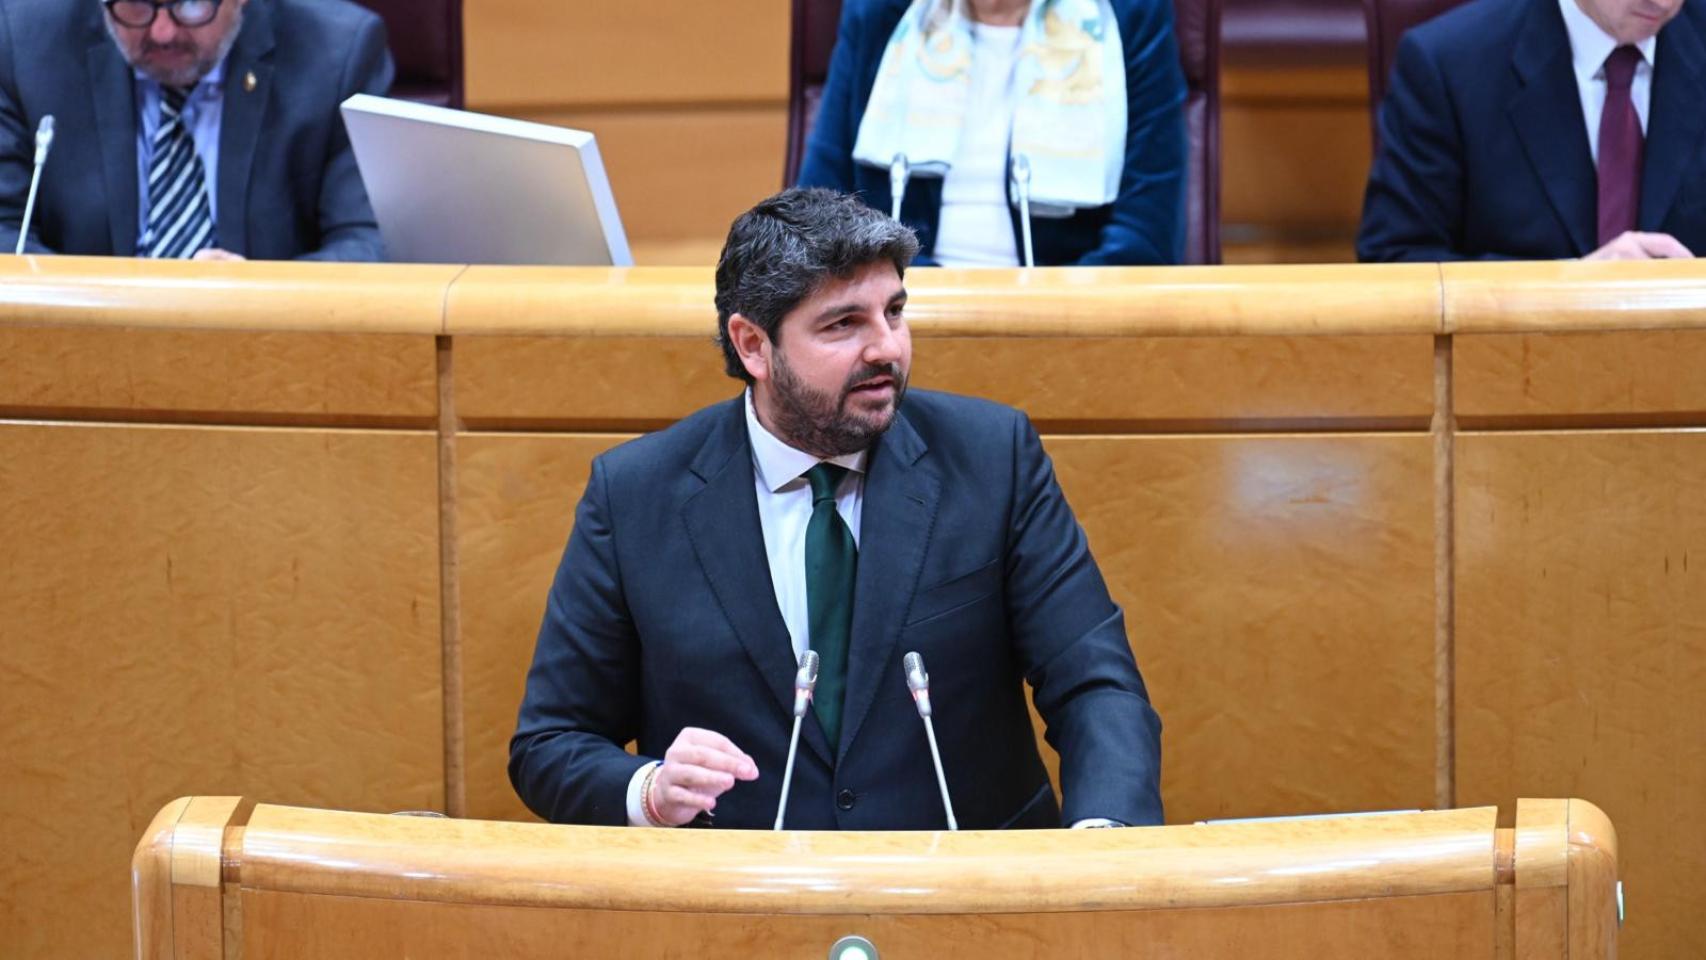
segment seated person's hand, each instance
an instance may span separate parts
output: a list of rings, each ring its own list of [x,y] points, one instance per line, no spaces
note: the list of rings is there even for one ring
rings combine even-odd
[[[721,734],[700,728],[688,727],[683,729],[669,748],[651,786],[651,809],[663,823],[672,826],[684,825],[700,813],[713,810],[718,796],[732,788],[737,780],[750,781],[757,779],[758,771],[754,760]]]
[[[1582,259],[1589,260],[1637,260],[1675,258],[1693,258],[1691,251],[1670,235],[1662,233],[1648,233],[1633,231],[1626,231]]]
[[[208,248],[199,251],[193,255],[192,259],[198,261],[241,261],[247,259],[240,255],[216,248]]]

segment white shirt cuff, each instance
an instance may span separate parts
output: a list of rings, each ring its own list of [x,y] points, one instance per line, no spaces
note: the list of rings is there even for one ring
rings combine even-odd
[[[1077,829],[1095,827],[1103,827],[1124,826],[1120,822],[1106,818],[1085,818],[1074,822],[1070,828]]]
[[[628,786],[626,797],[626,812],[629,826],[646,827],[652,826],[644,813],[644,799],[641,792],[647,774],[655,767],[659,765],[659,761],[653,761],[638,768],[632,777]]]

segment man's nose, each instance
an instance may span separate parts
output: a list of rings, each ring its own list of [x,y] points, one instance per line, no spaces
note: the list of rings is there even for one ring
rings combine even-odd
[[[179,28],[171,16],[167,8],[162,7],[157,9],[155,18],[148,29],[148,37],[151,42],[157,45],[166,45],[175,41],[178,37]]]
[[[862,359],[868,364],[885,364],[898,361],[901,356],[901,336],[898,330],[889,324],[887,316],[880,315],[869,325],[872,332],[868,338]]]

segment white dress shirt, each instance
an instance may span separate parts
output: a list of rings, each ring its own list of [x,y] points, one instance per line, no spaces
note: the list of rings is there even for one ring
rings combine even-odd
[[[1581,101],[1591,155],[1597,167],[1599,127],[1607,94],[1607,85],[1604,67],[1605,60],[1620,44],[1589,17],[1574,0],[1558,0],[1572,51],[1572,64]],[[1656,47],[1656,35],[1635,45],[1644,59],[1636,67],[1631,87],[1631,97],[1643,134],[1647,131]]]
[[[787,445],[764,427],[757,417],[750,388],[745,397],[746,426],[753,459],[756,500],[777,607],[789,632],[796,660],[809,646],[809,615],[805,577],[805,536],[813,508],[811,488],[803,474],[821,462],[818,457]],[[858,546],[867,450],[827,460],[848,470],[837,492],[837,509]],[[641,767],[630,781],[626,806],[630,825],[647,826],[640,787],[653,764]]]
[[[1019,264],[1007,192],[1009,146],[1016,102],[1012,82],[1018,56],[1021,27],[973,24],[970,90],[961,137],[943,186],[934,256],[937,262],[946,267],[1011,267]]]

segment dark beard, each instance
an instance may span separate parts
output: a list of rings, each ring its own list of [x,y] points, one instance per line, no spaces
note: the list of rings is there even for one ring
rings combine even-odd
[[[826,459],[855,453],[866,448],[892,425],[904,398],[907,385],[906,378],[898,364],[864,365],[851,372],[837,396],[818,391],[796,377],[778,350],[774,354],[772,383],[774,431],[778,437],[798,449]],[[895,383],[895,398],[887,420],[879,425],[846,412],[846,404],[854,385],[885,374]]]

